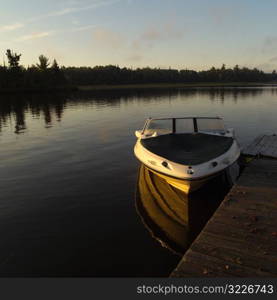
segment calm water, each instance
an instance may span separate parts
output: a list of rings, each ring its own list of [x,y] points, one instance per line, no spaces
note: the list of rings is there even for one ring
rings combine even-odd
[[[136,209],[135,198],[139,165],[133,154],[133,146],[135,142],[134,131],[142,127],[145,117],[199,115],[218,115],[223,116],[228,126],[235,128],[239,142],[243,146],[262,133],[277,133],[277,88],[268,87],[262,89],[258,88],[173,91],[133,91],[86,94],[46,96],[0,96],[0,265],[0,276],[167,276],[179,261],[179,257],[161,245],[146,228],[141,216]],[[201,202],[194,209],[202,215]],[[197,213],[192,221],[198,225],[204,221],[198,222]]]

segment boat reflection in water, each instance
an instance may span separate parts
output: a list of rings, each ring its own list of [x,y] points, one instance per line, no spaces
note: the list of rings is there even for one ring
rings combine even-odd
[[[180,255],[184,253],[191,243],[199,233],[212,215],[228,191],[230,186],[224,179],[224,175],[211,180],[206,186],[191,194],[187,194],[171,185],[164,179],[154,173],[144,165],[142,163],[139,169],[136,197],[136,209],[146,227],[154,238],[159,241],[161,245]]]

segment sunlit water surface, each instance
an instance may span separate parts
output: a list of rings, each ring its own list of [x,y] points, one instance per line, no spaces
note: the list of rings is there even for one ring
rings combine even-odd
[[[0,276],[167,276],[176,265],[180,258],[161,244],[149,234],[136,210],[135,199],[139,164],[133,156],[133,147],[135,140],[134,131],[141,128],[146,117],[187,116],[223,116],[228,127],[233,127],[241,146],[247,145],[256,135],[277,133],[277,89],[273,87],[236,89],[136,91],[65,95],[0,96]],[[197,212],[192,222],[197,224]]]

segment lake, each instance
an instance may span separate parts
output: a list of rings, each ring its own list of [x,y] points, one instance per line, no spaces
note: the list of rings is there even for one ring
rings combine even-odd
[[[137,190],[139,164],[132,153],[135,140],[134,131],[142,127],[147,117],[190,116],[222,116],[227,126],[234,128],[240,145],[244,146],[259,134],[268,134],[277,133],[277,88],[268,86],[261,88],[239,88],[168,90],[135,90],[75,93],[68,95],[0,95],[0,276],[90,276],[97,277],[108,276],[135,277],[154,276],[167,276],[181,259],[171,247],[145,223],[145,218],[138,207]],[[194,212],[189,216],[199,232],[212,212],[208,207],[215,207],[220,203],[219,199],[208,205],[203,192],[202,200],[190,201],[194,206]],[[209,186],[210,195],[215,191]],[[223,193],[218,196],[221,200]]]

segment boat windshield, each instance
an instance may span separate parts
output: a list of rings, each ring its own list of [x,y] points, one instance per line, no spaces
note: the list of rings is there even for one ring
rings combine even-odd
[[[218,117],[210,118],[212,117],[187,117],[183,118],[174,118],[152,119],[148,119],[145,124],[143,131],[143,134],[146,136],[160,135],[174,133],[193,133],[198,132],[221,133],[225,133],[225,129],[224,124],[222,119]]]

